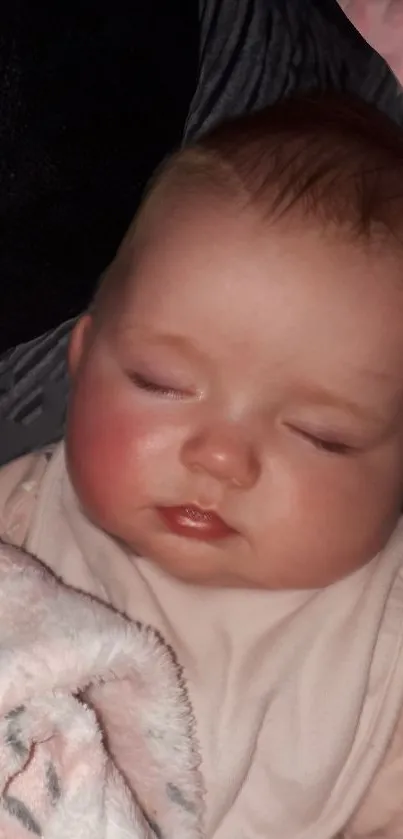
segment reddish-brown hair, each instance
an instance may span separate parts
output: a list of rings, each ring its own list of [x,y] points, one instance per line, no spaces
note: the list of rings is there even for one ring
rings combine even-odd
[[[403,130],[375,107],[347,95],[331,93],[312,93],[283,100],[263,110],[222,123],[192,145],[178,151],[161,165],[149,184],[139,216],[139,221],[149,205],[160,199],[163,207],[163,192],[173,184],[184,190],[196,190],[202,186],[244,206],[254,207],[269,221],[294,212],[307,221],[326,225],[330,223],[347,236],[368,241],[381,234],[400,243],[403,226]],[[106,287],[115,286],[136,237],[136,220],[124,241],[119,255],[100,290],[103,298]]]
[[[374,107],[347,95],[318,93],[286,99],[263,110],[219,125],[192,146],[180,152],[164,165],[159,174],[159,180],[176,171],[183,171],[189,177],[207,179],[217,187],[232,191],[258,207],[269,217],[276,217],[297,209],[324,221],[331,221],[359,236],[370,236],[372,231],[381,227],[398,235],[403,227],[403,131],[398,125]]]

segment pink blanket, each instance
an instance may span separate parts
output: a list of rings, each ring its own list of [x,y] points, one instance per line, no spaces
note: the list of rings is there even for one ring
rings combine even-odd
[[[400,82],[403,83],[403,0],[339,0],[340,5],[357,29],[374,49],[385,59]]]
[[[38,835],[48,839],[146,839],[157,838],[194,839],[201,836],[201,787],[191,711],[178,667],[170,651],[152,630],[130,622],[107,607],[62,585],[40,564],[15,549],[0,544],[0,836],[9,839],[29,839]]]

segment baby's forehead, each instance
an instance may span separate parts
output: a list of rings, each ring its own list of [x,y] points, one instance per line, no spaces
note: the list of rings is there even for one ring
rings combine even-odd
[[[403,298],[403,249],[390,237],[383,235],[368,241],[353,238],[335,226],[331,229],[312,217],[308,221],[295,212],[277,222],[262,217],[254,208],[234,206],[228,198],[179,191],[154,205],[135,220],[107,278],[121,303],[136,302],[139,290],[152,304],[176,295],[191,294],[195,304],[208,288],[212,298],[218,302],[231,281],[235,298],[253,295],[252,275],[261,274],[262,290],[273,282],[286,288],[290,273],[294,275],[296,290],[303,296],[308,273],[319,274],[318,291],[322,297],[349,293],[349,284],[355,289],[354,302],[365,308],[373,297],[380,297],[384,304],[389,298],[392,308],[401,305]],[[392,326],[400,333],[403,322],[403,318]],[[243,317],[249,316],[247,306]],[[357,332],[361,328],[357,320]]]
[[[338,261],[338,254],[348,248],[353,262],[357,262],[357,272],[366,271],[368,262],[382,264],[385,278],[394,277],[399,287],[403,289],[403,248],[395,237],[382,228],[366,238],[356,237],[339,225],[314,217],[306,218],[299,208],[293,207],[289,214],[279,219],[267,218],[257,204],[234,201],[232,196],[212,194],[210,189],[190,191],[179,188],[174,190],[168,189],[166,194],[149,197],[134,220],[112,267],[116,277],[120,277],[120,290],[130,285],[133,289],[141,276],[141,267],[150,260],[157,262],[160,252],[162,258],[180,266],[187,255],[202,251],[212,263],[224,255],[230,263],[241,247],[248,250],[248,259],[253,263],[256,259],[256,244],[259,239],[259,246],[267,240],[270,248],[276,240],[286,250],[308,240],[312,255],[322,250],[322,242],[326,242],[328,258],[333,262]],[[164,286],[164,270],[159,272],[160,285]],[[221,238],[222,247],[216,248]],[[391,290],[385,284],[385,293]]]

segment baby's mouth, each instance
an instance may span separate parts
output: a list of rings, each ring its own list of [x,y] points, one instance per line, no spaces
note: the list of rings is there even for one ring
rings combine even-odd
[[[234,529],[229,526],[220,516],[213,511],[209,510],[204,510],[192,505],[170,507],[166,506],[156,508],[157,512],[165,525],[170,531],[184,537],[206,541],[221,540],[227,538],[235,533]]]

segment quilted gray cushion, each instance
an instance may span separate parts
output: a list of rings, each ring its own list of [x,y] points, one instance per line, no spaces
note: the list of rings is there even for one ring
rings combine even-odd
[[[352,91],[377,104],[399,122],[403,123],[403,103],[396,83],[384,63],[365,43],[347,21],[334,0],[224,0],[200,0],[201,33],[200,38],[200,78],[184,131],[184,141],[193,138],[222,118],[263,106],[293,91],[314,88],[334,88]],[[43,446],[61,437],[63,432],[68,383],[66,367],[66,350],[73,321],[69,321],[47,334],[7,353],[0,361],[0,464],[32,449]]]

